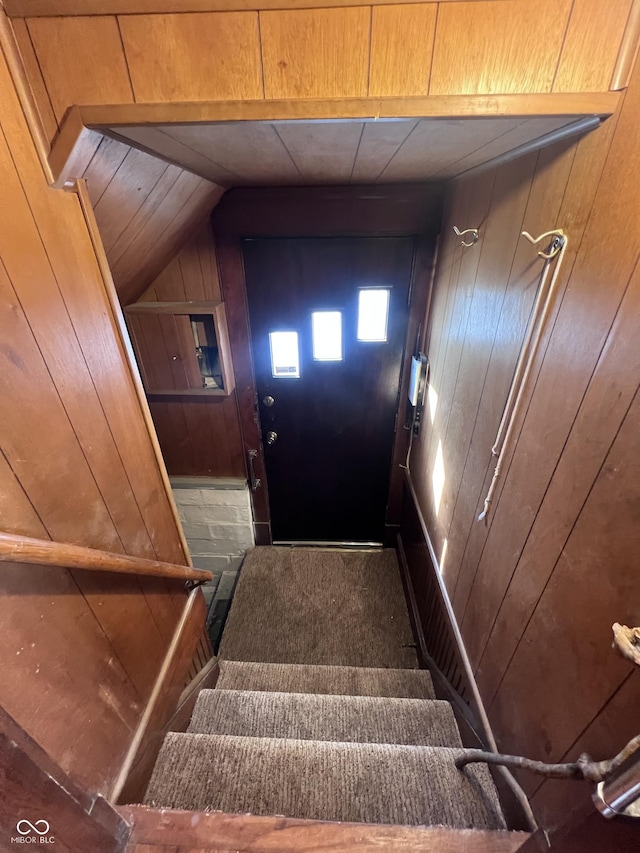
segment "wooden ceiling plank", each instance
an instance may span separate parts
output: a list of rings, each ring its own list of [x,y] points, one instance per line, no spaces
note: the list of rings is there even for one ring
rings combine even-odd
[[[100,143],[83,175],[87,183],[87,188],[92,205],[95,208],[106,189],[122,164],[130,149],[124,144],[105,136]]]
[[[521,118],[483,119],[434,119],[369,122],[288,122],[269,124],[263,122],[118,128],[118,135],[126,140],[133,138],[137,145],[145,144],[143,149],[200,175],[204,171],[194,159],[209,163],[206,177],[221,186],[282,185],[398,182],[440,179],[454,176],[563,129],[599,120],[592,117],[576,121],[574,116],[530,119]],[[214,165],[213,155],[220,161]]]
[[[291,124],[282,124],[278,126],[278,133],[305,181],[323,183],[349,183],[362,131],[362,123],[356,122],[347,123]]]
[[[416,126],[416,120],[406,121],[374,122],[365,123],[355,164],[351,177],[351,182],[359,183],[373,182]]]
[[[289,184],[299,182],[299,175],[276,133],[271,125],[266,123],[241,124],[235,123],[202,126],[166,126],[161,128],[163,132],[195,151],[214,160],[230,174],[234,176],[233,185],[271,183],[275,181]]]
[[[147,196],[153,189],[167,169],[167,164],[160,160],[131,148],[95,208],[95,215],[100,227],[101,238],[107,255],[118,239],[127,229]],[[138,187],[138,192],[132,192],[132,187]]]
[[[439,172],[450,163],[463,157],[498,135],[502,135],[523,123],[522,119],[484,119],[468,120],[423,120],[379,176],[378,180],[389,182],[412,180],[419,179],[427,171],[432,176]],[[426,169],[425,159],[429,163]]]
[[[442,169],[438,176],[443,178],[453,176],[490,161],[529,142],[543,138],[563,127],[574,123],[569,116],[562,119],[554,119],[544,118],[527,120],[512,130],[490,141],[467,156],[453,163],[447,168]]]
[[[188,172],[182,172],[171,188],[157,204],[154,211],[150,210],[136,236],[135,244],[113,264],[112,271],[123,303],[127,304],[137,299],[179,249],[198,223],[205,220],[222,193],[222,189]]]
[[[176,138],[172,133],[173,128],[164,129],[160,127],[142,126],[112,128],[111,132],[131,143],[138,148],[189,170],[198,175],[221,185],[230,186],[238,176],[204,154]]]
[[[120,236],[109,251],[108,258],[112,271],[115,271],[118,264],[123,257],[137,253],[137,242],[140,234],[145,227],[151,227],[156,211],[164,201],[171,193],[177,181],[185,173],[177,166],[169,166],[156,184],[147,194],[135,215],[124,232]]]

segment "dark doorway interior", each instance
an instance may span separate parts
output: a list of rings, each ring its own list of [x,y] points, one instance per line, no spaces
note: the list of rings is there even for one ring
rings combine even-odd
[[[414,252],[413,237],[348,237],[320,238],[244,239],[243,251],[255,372],[274,541],[383,542],[401,365],[407,329],[407,304]]]
[[[407,184],[364,187],[314,187],[233,189],[223,197],[212,218],[218,264],[229,329],[239,416],[252,500],[256,544],[287,543],[380,542],[393,547],[400,522],[405,461],[410,435],[404,424],[411,363],[429,297],[437,235],[441,218],[442,184]],[[358,340],[358,304],[361,288],[389,290],[389,313],[385,341]],[[313,357],[312,313],[340,313],[342,361]],[[273,376],[269,332],[297,332],[300,380],[291,377],[292,364],[279,364],[280,372]],[[263,401],[273,396],[272,407]]]

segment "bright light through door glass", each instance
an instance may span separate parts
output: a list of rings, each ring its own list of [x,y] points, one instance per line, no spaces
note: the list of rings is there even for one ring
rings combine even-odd
[[[359,341],[374,341],[383,342],[387,340],[388,311],[390,290],[386,288],[367,288],[359,290],[358,318],[357,337]]]
[[[300,378],[300,367],[298,337],[298,333],[294,331],[280,331],[269,333],[271,355],[272,377],[279,377]]]
[[[333,311],[325,312],[312,312],[312,330],[313,356],[315,360],[330,361],[342,361],[342,317],[341,312]]]

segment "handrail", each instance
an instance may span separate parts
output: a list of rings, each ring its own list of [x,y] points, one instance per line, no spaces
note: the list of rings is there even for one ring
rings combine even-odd
[[[213,576],[211,572],[190,567],[83,547],[5,533],[0,533],[0,561],[12,561],[24,563],[133,575],[138,575],[201,582],[212,580]]]
[[[560,228],[546,233],[535,239],[526,231],[521,232],[533,245],[550,236],[554,237],[548,251],[539,251],[537,255],[545,260],[540,284],[528,330],[523,343],[496,439],[491,449],[492,455],[497,456],[497,462],[482,511],[478,517],[478,521],[483,521],[487,517],[502,470],[503,462],[510,450],[511,441],[515,439],[515,427],[521,407],[525,398],[525,392],[546,324],[549,318],[562,262],[568,243],[568,238]],[[549,286],[545,289],[551,261],[558,256]]]

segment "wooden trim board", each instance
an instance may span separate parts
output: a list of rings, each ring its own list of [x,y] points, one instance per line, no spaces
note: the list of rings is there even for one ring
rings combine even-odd
[[[346,0],[275,0],[101,0],[40,0],[5,0],[6,13],[12,17],[71,16],[84,16],[140,14],[160,14],[223,11],[275,10],[311,8],[326,8],[350,6],[395,5],[399,3],[423,3],[425,0]],[[439,0],[439,2],[458,2],[458,0]]]
[[[529,832],[459,830],[442,827],[417,827],[354,823],[341,823],[278,817],[152,809],[141,806],[122,806],[117,809],[124,819],[132,825],[130,845],[142,845],[144,850],[192,850],[214,850],[250,853],[315,853],[320,850],[330,853],[347,850],[351,853],[427,853],[514,853],[530,838]]]
[[[120,302],[115,286],[98,227],[85,180],[78,178],[75,187],[100,270],[116,330],[125,353],[136,394],[148,432],[171,511],[174,519],[187,566],[194,567],[182,526],[162,452],[136,360]]]
[[[165,736],[169,732],[186,732],[197,700],[201,690],[215,688],[219,675],[219,665],[214,657],[208,663],[185,688],[180,696],[175,712],[165,725],[156,733],[130,770],[119,798],[122,803],[141,801],[143,798]]]
[[[67,186],[75,189],[75,181],[84,174],[99,146],[103,138],[99,131],[90,130],[84,125],[80,109],[72,106],[67,113],[58,133],[53,142],[49,159],[53,186],[60,188]],[[91,207],[88,192],[85,197]],[[77,190],[79,197],[81,191]]]
[[[622,40],[611,81],[610,89],[615,91],[625,89],[628,85],[640,45],[640,0],[633,0],[632,6]]]
[[[406,475],[406,500],[410,502],[409,511],[416,517],[420,530],[421,552],[427,551],[426,560],[419,556],[427,576],[423,594],[434,596],[437,600],[430,604],[430,620],[438,627],[433,650],[427,642],[407,554],[409,526],[403,511],[403,521],[397,543],[397,551],[406,598],[419,656],[432,673],[437,695],[451,703],[457,718],[465,745],[471,746],[475,737],[481,742],[482,748],[497,752],[497,746],[464,644],[423,516],[407,468]],[[538,826],[526,796],[511,773],[504,768],[499,768],[499,772],[492,772],[510,825],[534,830]],[[456,687],[450,683],[450,678],[455,678]]]
[[[472,695],[472,702],[485,743],[490,750],[497,751],[497,745],[475,679],[473,672],[447,591],[442,578],[437,557],[433,548],[427,527],[421,512],[411,479],[409,470],[407,468],[406,477],[406,482],[415,512],[419,520],[422,533],[430,555],[431,566],[446,615],[446,619],[451,627],[454,640],[464,671],[464,676],[469,685]]]
[[[53,177],[48,158],[50,147],[48,139],[41,120],[11,24],[2,8],[2,4],[0,0],[0,49],[4,55],[39,159],[47,182],[52,183]]]
[[[146,751],[153,748],[157,740],[162,740],[165,725],[175,712],[190,665],[205,623],[206,611],[203,595],[201,589],[196,589],[189,596],[157,677],[151,694],[117,778],[110,792],[109,801],[113,803],[118,801],[133,768],[144,759]]]
[[[598,93],[558,93],[490,95],[438,95],[395,97],[377,97],[314,99],[295,98],[291,99],[214,101],[203,102],[100,105],[78,107],[84,126],[96,129],[125,125],[202,123],[232,121],[338,120],[345,119],[376,120],[400,118],[502,117],[611,115],[618,106],[621,96],[618,92]]]

